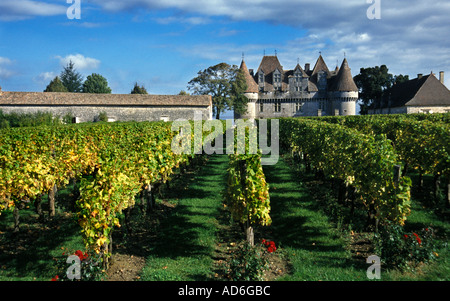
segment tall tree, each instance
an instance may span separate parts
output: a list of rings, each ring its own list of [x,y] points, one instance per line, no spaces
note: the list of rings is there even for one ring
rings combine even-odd
[[[362,102],[360,114],[367,114],[368,109],[371,104],[375,101],[381,98],[383,91],[391,87],[394,81],[394,78],[392,74],[388,73],[388,69],[386,65],[376,66],[377,67],[361,68],[360,70],[360,74],[356,75],[354,78],[355,83],[359,89],[359,97]]]
[[[130,94],[148,94],[148,93],[144,86],[139,86],[137,82],[136,82],[133,89],[132,90]]]
[[[108,85],[106,78],[99,74],[94,73],[90,75],[89,75],[86,80],[83,84],[82,91],[84,93],[97,93],[102,94],[100,93],[108,94],[112,92],[110,87]]]
[[[394,83],[396,84],[400,84],[409,80],[409,76],[407,75],[403,75],[402,74],[394,76]]]
[[[60,77],[63,84],[67,89],[68,92],[81,92],[82,90],[83,80],[83,76],[79,73],[76,70],[72,61],[70,61],[66,67],[65,66],[63,70],[61,73]]]
[[[247,89],[248,88],[243,70],[239,69],[233,82],[232,83],[232,94],[231,92],[232,105],[234,112],[240,115],[247,113],[247,107],[248,99],[244,94]]]
[[[212,66],[202,71],[198,71],[198,76],[189,81],[188,85],[188,89],[193,92],[194,95],[211,95],[213,104],[213,113],[217,119],[220,119],[220,114],[226,110],[232,108],[232,84],[236,77],[238,67],[234,65],[232,66],[225,63],[222,63]]]
[[[68,89],[67,89],[57,75],[47,86],[44,92],[68,92]]]

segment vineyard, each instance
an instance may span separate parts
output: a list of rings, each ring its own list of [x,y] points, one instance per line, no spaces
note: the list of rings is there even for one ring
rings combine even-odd
[[[324,238],[323,243],[335,246],[342,261],[338,264],[350,266],[350,271],[343,269],[343,279],[352,279],[361,273],[364,277],[368,265],[352,259],[352,251],[347,248],[356,238],[364,238],[372,247],[371,251],[379,253],[383,263],[394,268],[439,261],[445,270],[436,278],[448,280],[447,250],[448,220],[450,211],[450,114],[423,115],[340,116],[319,118],[280,118],[280,150],[282,155],[275,166],[261,166],[261,154],[206,155],[195,151],[223,132],[211,131],[211,127],[204,127],[203,139],[194,138],[194,126],[191,131],[172,128],[172,122],[99,123],[0,129],[0,279],[20,276],[9,276],[6,250],[14,249],[23,242],[24,232],[34,232],[37,223],[44,229],[52,229],[65,239],[77,241],[77,255],[83,263],[83,271],[94,264],[103,273],[109,269],[115,250],[126,243],[127,238],[137,237],[137,224],[146,236],[139,236],[138,246],[149,262],[137,278],[144,280],[190,280],[189,272],[168,273],[172,266],[195,269],[186,263],[175,263],[172,256],[166,261],[161,258],[185,245],[181,254],[197,257],[196,268],[202,267],[201,279],[262,280],[265,277],[258,271],[253,274],[243,268],[241,262],[261,256],[252,251],[257,248],[265,255],[264,260],[279,262],[280,279],[301,280],[322,278],[309,270],[300,276],[300,265],[307,264],[321,238],[304,245],[305,233],[295,228],[308,225],[308,228],[335,237],[339,233],[339,238]],[[210,256],[190,251],[183,241],[183,236],[199,237],[199,245],[210,252]],[[173,141],[195,141],[189,144],[190,152],[173,152]],[[337,255],[332,252],[317,249],[316,257]],[[217,273],[217,261],[225,265],[229,273]],[[334,280],[335,275],[320,270],[323,279]],[[268,262],[256,261],[257,271],[269,266]],[[193,220],[200,210],[215,208]],[[46,267],[48,275],[55,275],[55,267]],[[396,234],[399,238],[390,240],[382,237]],[[420,220],[418,213],[428,216]],[[25,266],[41,261],[25,263]],[[82,273],[86,279],[92,276]],[[52,252],[58,251],[59,245]]]

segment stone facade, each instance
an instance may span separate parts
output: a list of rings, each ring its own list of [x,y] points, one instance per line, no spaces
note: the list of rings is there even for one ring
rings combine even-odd
[[[49,112],[56,116],[62,117],[68,114],[74,117],[74,122],[90,122],[97,121],[101,113],[106,113],[109,121],[157,121],[161,120],[170,121],[181,119],[193,120],[196,114],[201,114],[203,120],[208,120],[212,119],[212,101],[210,96],[206,95],[202,96],[180,95],[151,95],[129,94],[96,94],[74,93],[44,92],[8,92],[0,90],[0,109],[6,114],[14,112],[19,113]]]
[[[343,60],[340,68],[330,71],[321,55],[312,70],[307,63],[304,70],[299,64],[292,70],[284,70],[276,56],[264,56],[257,71],[249,70],[243,60],[240,67],[246,79],[248,89],[245,94],[249,100],[246,114],[240,115],[235,114],[235,118],[247,118],[254,119],[284,117],[309,116],[344,115],[355,115],[358,90],[353,80],[347,60]]]

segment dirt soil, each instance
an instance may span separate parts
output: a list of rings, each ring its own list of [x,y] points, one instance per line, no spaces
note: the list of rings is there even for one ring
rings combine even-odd
[[[138,256],[122,254],[114,254],[112,256],[110,266],[107,272],[107,281],[132,281],[139,280],[140,277],[139,274],[142,269],[145,265],[145,258]]]

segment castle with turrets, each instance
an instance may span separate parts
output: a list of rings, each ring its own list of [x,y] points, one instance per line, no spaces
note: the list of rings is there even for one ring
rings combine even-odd
[[[358,99],[358,89],[354,81],[346,57],[340,67],[336,66],[335,70],[330,72],[321,54],[318,58],[314,68],[310,69],[310,64],[306,64],[303,69],[298,63],[293,70],[284,70],[277,56],[264,56],[256,72],[252,69],[247,69],[246,62],[242,60],[240,67],[246,79],[247,87],[245,95],[248,99],[247,113],[242,115],[235,114],[235,118],[242,118],[257,119],[283,117],[341,115],[356,115],[356,103]]]

